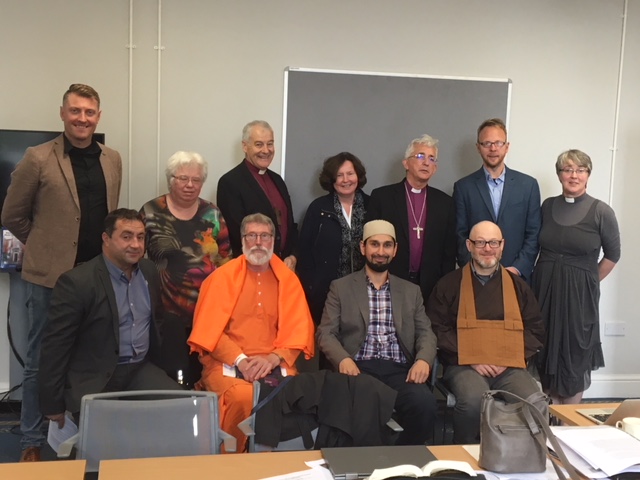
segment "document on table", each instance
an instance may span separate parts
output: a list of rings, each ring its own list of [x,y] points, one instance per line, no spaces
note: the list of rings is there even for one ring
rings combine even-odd
[[[58,428],[58,424],[50,420],[49,425],[47,441],[54,451],[58,454],[59,448],[62,443],[78,433],[78,428],[71,417],[67,415],[62,429]]]
[[[277,476],[260,479],[263,480],[333,480],[333,476],[327,467],[324,459],[305,462],[306,465],[310,467],[310,469]]]
[[[557,438],[591,465],[608,476],[612,476],[624,472],[640,472],[640,440],[639,440],[617,428],[610,426],[601,425],[590,427],[551,427]]]

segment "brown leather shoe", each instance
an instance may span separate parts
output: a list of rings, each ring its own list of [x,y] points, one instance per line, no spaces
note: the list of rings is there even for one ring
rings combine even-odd
[[[23,450],[21,455],[20,462],[39,462],[41,459],[41,451],[40,447],[28,447]]]

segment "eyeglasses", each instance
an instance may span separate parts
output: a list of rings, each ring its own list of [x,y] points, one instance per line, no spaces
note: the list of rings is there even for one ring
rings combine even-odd
[[[425,162],[428,161],[432,163],[437,163],[438,161],[436,157],[432,156],[427,156],[426,154],[422,153],[417,153],[417,154],[409,156],[408,158],[414,158],[421,162]]]
[[[180,183],[185,185],[191,182],[194,186],[203,184],[203,179],[199,177],[189,177],[185,175],[182,175],[178,176],[172,175],[172,177]]]
[[[479,145],[486,149],[490,149],[493,145],[497,148],[501,148],[505,146],[507,142],[503,141],[495,141],[493,142],[489,141],[486,141],[482,142],[478,142]]]
[[[504,240],[488,240],[490,241],[482,240],[475,240],[467,239],[472,243],[473,243],[476,248],[484,248],[487,244],[492,248],[497,248],[501,245]]]
[[[248,233],[242,236],[249,242],[255,242],[259,237],[262,242],[266,242],[271,240],[273,238],[273,234],[272,234],[264,232],[259,234],[257,233]]]
[[[589,172],[589,169],[585,167],[579,167],[575,169],[573,168],[567,167],[559,170],[561,172],[569,176],[574,174],[575,173],[579,175],[582,175]]]

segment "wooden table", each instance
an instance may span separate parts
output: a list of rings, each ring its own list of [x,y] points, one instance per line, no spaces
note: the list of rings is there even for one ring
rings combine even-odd
[[[462,445],[446,445],[444,446],[428,446],[429,450],[440,460],[454,460],[467,462],[475,470],[481,470],[476,459],[469,454]]]
[[[210,455],[136,459],[114,460],[101,461],[99,468],[99,480],[157,480],[207,478],[243,480],[254,480],[308,469],[304,462],[323,458],[320,451],[297,451],[293,452],[278,452]]]
[[[0,478],[8,480],[80,480],[84,479],[86,460],[74,460],[72,461],[50,461],[36,462],[14,463],[4,463],[0,464]]]
[[[550,413],[568,426],[593,426],[597,424],[576,411],[577,409],[594,408],[617,408],[621,403],[584,403],[582,404],[550,405],[549,409]]]
[[[320,451],[297,451],[295,452],[283,452],[197,456],[117,460],[101,461],[99,471],[99,480],[160,480],[198,478],[227,478],[237,480],[256,480],[267,477],[285,474],[308,469],[304,462],[323,458]],[[446,446],[428,447],[437,458],[467,461],[474,469],[478,469],[477,463],[462,446]]]

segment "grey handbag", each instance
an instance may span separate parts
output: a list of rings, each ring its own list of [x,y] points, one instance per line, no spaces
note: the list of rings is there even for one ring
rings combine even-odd
[[[525,399],[504,390],[493,390],[483,393],[481,412],[481,431],[479,464],[481,468],[498,473],[528,473],[543,472],[546,468],[546,459],[549,454],[545,440],[549,439],[558,457],[552,462],[560,480],[566,480],[565,476],[558,464],[560,463],[567,471],[571,479],[578,480],[580,478],[573,467],[569,462],[548,425],[548,396],[541,392],[537,392]],[[514,399],[514,403],[508,403],[497,397]]]

